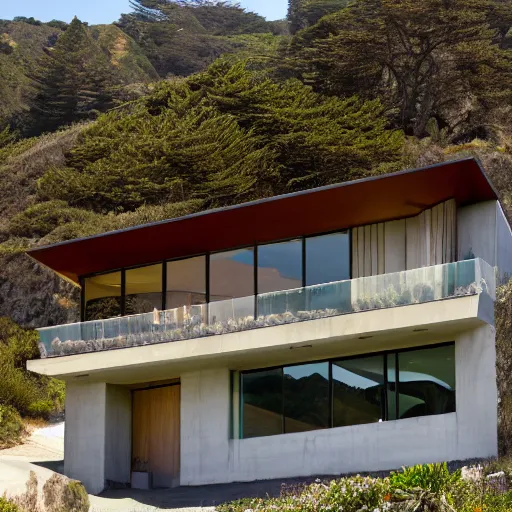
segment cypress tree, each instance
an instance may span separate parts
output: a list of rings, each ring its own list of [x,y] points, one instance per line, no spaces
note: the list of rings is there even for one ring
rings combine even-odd
[[[31,110],[31,116],[34,120],[32,126],[34,132],[52,131],[61,126],[92,117],[92,113],[108,109],[112,105],[110,68],[107,58],[96,44],[83,24],[75,17],[67,29],[59,38],[54,48],[48,49],[38,65],[38,69],[33,77],[38,91]]]

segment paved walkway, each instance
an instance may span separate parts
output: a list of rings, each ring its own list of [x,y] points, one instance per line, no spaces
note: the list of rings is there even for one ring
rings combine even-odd
[[[105,491],[101,496],[90,496],[91,512],[157,512],[167,510],[193,512],[197,510],[212,511],[215,505],[241,498],[271,495],[279,495],[282,481],[272,481],[191,487],[183,487],[174,489],[146,491],[127,489]],[[52,476],[53,472],[63,473],[64,443],[64,423],[59,423],[48,427],[35,430],[23,445],[0,451],[0,497],[5,491],[9,496],[23,493],[31,471],[35,471],[41,488],[45,481]]]

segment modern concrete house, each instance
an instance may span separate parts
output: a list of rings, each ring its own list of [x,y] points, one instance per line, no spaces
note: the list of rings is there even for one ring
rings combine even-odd
[[[494,191],[477,161],[464,160],[310,190],[30,250],[30,256],[81,288],[81,323],[40,329],[42,359],[28,362],[29,370],[67,381],[65,456],[65,475],[82,480],[90,492],[98,493],[113,482],[124,484],[147,477],[156,488],[391,469],[410,464],[493,456],[497,454],[497,394],[495,360],[494,301],[497,280],[512,273],[512,233]]]

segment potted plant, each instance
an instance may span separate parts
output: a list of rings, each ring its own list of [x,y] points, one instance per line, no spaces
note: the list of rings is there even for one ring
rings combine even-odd
[[[131,481],[131,488],[136,489],[141,489],[148,490],[152,488],[152,473],[148,471],[148,461],[143,461],[138,457],[133,460],[132,464]]]

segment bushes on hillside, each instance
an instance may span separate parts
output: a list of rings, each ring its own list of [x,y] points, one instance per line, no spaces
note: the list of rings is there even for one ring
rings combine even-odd
[[[2,375],[2,383],[0,387],[0,405],[14,408],[23,416],[47,418],[53,413],[62,409],[64,405],[64,384],[56,380],[30,373],[26,369],[26,360],[39,358],[38,341],[38,336],[35,331],[23,329],[16,325],[12,320],[5,318],[0,318],[0,375]]]
[[[0,449],[7,448],[16,444],[20,441],[24,429],[22,421],[20,416],[14,407],[2,405],[0,403]],[[0,512],[2,512],[1,504],[0,500]]]

